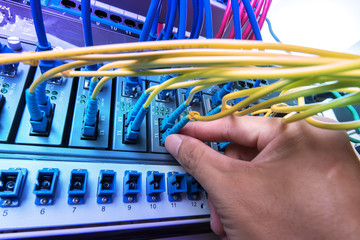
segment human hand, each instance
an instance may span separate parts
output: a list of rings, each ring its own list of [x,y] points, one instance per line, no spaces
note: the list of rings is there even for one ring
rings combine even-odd
[[[360,235],[360,166],[359,161],[350,144],[346,132],[320,129],[311,126],[304,121],[284,125],[279,118],[249,117],[230,117],[210,122],[196,122],[187,124],[181,133],[168,136],[165,143],[166,148],[180,163],[188,173],[195,177],[208,193],[211,216],[211,226],[214,232],[225,239],[358,239]],[[200,141],[231,142],[223,156]]]

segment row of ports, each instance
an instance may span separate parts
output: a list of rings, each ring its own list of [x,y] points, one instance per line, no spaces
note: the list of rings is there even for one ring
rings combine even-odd
[[[143,23],[138,23],[135,21],[124,16],[121,16],[114,13],[99,9],[95,9],[91,8],[90,11],[93,15],[98,17],[102,19],[108,19],[115,23],[122,23],[132,28],[136,28],[136,27],[141,30],[143,26]],[[61,5],[62,5],[67,8],[72,9],[77,9],[81,12],[81,4],[78,3],[74,1],[68,0],[61,0]]]
[[[187,193],[189,200],[200,200],[203,189],[195,179],[191,175],[175,172],[161,173],[157,171],[148,171],[146,174],[146,197],[148,202],[157,202],[161,201],[161,194],[166,192],[165,181],[167,179],[167,192],[169,201],[182,201],[182,193]],[[9,170],[0,170],[0,207],[15,207],[20,205],[21,196],[25,183],[28,172],[26,168],[10,168]],[[53,205],[60,172],[58,168],[45,168],[37,172],[37,180],[33,192],[36,196],[35,205]],[[87,184],[88,171],[85,169],[75,169],[71,171],[68,192],[68,204],[72,205],[85,203],[85,199]],[[97,203],[102,204],[113,203],[113,196],[116,191],[116,172],[113,170],[100,170],[97,189]],[[128,203],[134,203],[138,201],[138,198],[142,191],[142,173],[137,171],[126,170],[123,179],[123,202]]]

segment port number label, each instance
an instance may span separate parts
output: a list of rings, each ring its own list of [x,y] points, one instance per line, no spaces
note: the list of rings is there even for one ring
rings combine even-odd
[[[174,208],[176,208],[176,203],[171,203],[171,206]]]
[[[73,207],[73,213],[75,213],[76,207]]]
[[[45,208],[43,208],[40,210],[40,214],[43,215],[45,214]]]
[[[102,206],[101,211],[104,212],[105,212],[105,206]]]
[[[127,206],[128,210],[131,210],[131,205],[129,205]]]
[[[2,216],[7,216],[8,214],[8,210],[4,210]]]
[[[192,202],[192,206],[195,207],[197,207],[197,202]]]
[[[156,207],[157,207],[155,203],[151,204],[150,205],[151,210],[152,209],[156,209]]]

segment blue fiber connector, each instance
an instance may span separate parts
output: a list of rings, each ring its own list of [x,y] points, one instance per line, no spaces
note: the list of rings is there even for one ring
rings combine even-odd
[[[39,106],[38,106],[35,94],[30,94],[27,88],[25,96],[26,100],[26,104],[30,115],[30,122],[32,126],[33,131],[36,132],[46,132],[47,126],[47,119],[44,112],[40,110]]]
[[[182,174],[177,172],[168,172],[167,175],[168,196],[169,201],[180,201],[182,200],[181,193],[186,193],[187,191],[187,187],[186,174]]]
[[[50,99],[46,94],[46,87],[47,81],[43,82],[36,88],[35,93],[38,105],[40,109],[40,110],[44,112],[46,116],[49,116],[51,111],[51,104]]]
[[[221,110],[221,105],[218,106],[205,115],[205,116],[209,116],[219,113]]]
[[[229,142],[221,142],[218,144],[219,150],[224,151],[225,151],[226,147],[231,143]]]
[[[97,203],[101,204],[108,203],[112,203],[113,199],[113,194],[115,193],[116,189],[116,172],[112,170],[100,170],[100,174],[98,180],[97,199]]]
[[[129,112],[127,116],[127,118],[125,124],[127,125],[134,120],[137,114],[142,106],[146,101],[150,95],[143,92],[142,94],[136,103],[133,107]]]
[[[193,97],[193,101],[196,101],[201,102],[201,98],[202,92],[200,91],[196,93],[195,94]],[[185,95],[187,100],[188,96],[189,97],[191,90],[195,87],[189,87],[186,92]]]
[[[162,135],[162,139],[161,140],[164,145],[165,143],[166,137],[172,134],[176,134],[191,120],[187,118],[188,114],[187,116],[183,117],[179,122],[175,124],[172,128],[168,128]]]
[[[89,98],[91,99],[88,102],[87,108],[86,110],[84,124],[82,130],[82,134],[85,136],[95,136],[96,124],[97,118],[96,120],[98,108],[98,98],[94,99]]]
[[[162,100],[164,100],[170,95],[174,95],[175,91],[176,90],[170,89],[172,90],[163,90],[158,94],[158,98]],[[163,75],[160,80],[160,83],[166,82],[168,80],[172,78],[176,77],[176,75],[168,74],[170,75]]]
[[[165,175],[164,173],[160,173],[157,171],[149,171],[147,172],[146,183],[146,189],[147,201],[150,202],[156,202],[160,201],[160,194],[166,190],[165,187]]]
[[[172,134],[176,134],[191,120],[187,118],[188,114],[187,116],[183,117],[180,121],[171,128],[169,128],[162,134],[162,138],[161,140],[164,145],[165,143],[166,137]],[[215,108],[207,114],[204,116],[208,116],[213,115],[220,112],[221,110],[220,106],[219,106]]]
[[[90,81],[89,88],[89,97],[90,99],[92,95],[94,91],[94,90],[97,85],[98,82],[96,82]]]
[[[0,73],[2,73],[6,75],[8,74],[11,75],[15,74],[19,63],[15,63],[17,64],[10,64],[0,65]],[[0,53],[12,53],[15,51],[12,51],[9,47],[4,44],[1,44],[0,42]]]
[[[68,203],[69,205],[80,204],[84,204],[85,202],[85,198],[87,181],[87,177],[88,173],[86,169],[75,169],[71,171],[71,177],[69,186],[68,191]]]
[[[148,110],[148,108],[141,107],[140,110],[136,116],[134,120],[135,121],[130,122],[130,123],[125,134],[125,138],[129,140],[136,140],[138,137],[140,133],[140,127],[145,117]]]
[[[124,90],[126,95],[133,95],[137,92],[138,88],[140,90],[142,90],[142,82],[140,78],[141,77],[128,76],[125,80],[125,86]]]
[[[20,205],[20,202],[25,183],[28,172],[29,171],[25,168],[10,168],[7,170],[1,170],[0,173],[0,181],[2,185],[0,189],[0,207],[16,207]]]
[[[58,180],[59,176],[59,169],[55,168],[42,168],[44,169],[38,171],[37,179],[37,183],[35,185],[33,192],[36,196],[35,203],[35,205],[51,205],[54,203],[54,199]]]
[[[175,111],[171,114],[166,116],[164,120],[162,122],[161,130],[164,131],[168,129],[169,128],[173,127],[175,123],[175,121],[185,110],[189,105],[186,105],[184,101],[177,109],[176,107]]]
[[[233,82],[230,82],[223,86],[221,90],[217,92],[213,95],[211,101],[212,99],[212,107],[214,108],[220,104],[221,104],[222,99],[225,95],[229,94],[232,90]]]
[[[201,198],[201,197],[200,193],[204,192],[204,190],[203,188],[194,177],[188,174],[187,175],[187,181],[188,195],[188,199],[191,200],[200,200]]]
[[[125,173],[123,181],[123,202],[127,203],[132,202],[137,202],[137,196],[141,191],[142,187],[141,186],[141,176],[142,176],[141,172],[133,171],[126,170]]]

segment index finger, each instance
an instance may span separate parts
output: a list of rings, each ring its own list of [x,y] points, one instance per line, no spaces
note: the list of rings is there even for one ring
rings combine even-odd
[[[222,119],[206,122],[190,122],[182,129],[180,133],[186,135],[196,138],[202,141],[219,142],[233,142],[248,147],[255,147],[260,150],[261,150],[280,132],[284,125],[279,118],[273,118],[242,116],[238,116],[231,115]]]

